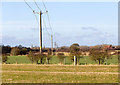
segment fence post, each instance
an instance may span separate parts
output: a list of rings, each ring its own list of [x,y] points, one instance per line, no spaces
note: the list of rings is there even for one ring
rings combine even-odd
[[[76,56],[74,56],[74,65],[76,65]]]

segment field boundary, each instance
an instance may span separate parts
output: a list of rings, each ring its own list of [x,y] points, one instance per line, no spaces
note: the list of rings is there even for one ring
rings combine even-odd
[[[54,64],[1,64],[4,65],[17,65],[15,66],[23,65],[27,65],[40,66],[75,66],[73,65],[66,65]],[[89,64],[91,65],[74,65],[77,66],[120,66],[118,65],[99,65],[97,64],[93,65]]]
[[[42,73],[43,73],[50,74],[48,73],[53,74],[57,74],[55,73],[62,74],[120,74],[120,73],[116,72],[46,72],[34,71],[1,71],[4,72],[19,72],[17,73],[22,72],[32,72],[39,73],[37,72]]]

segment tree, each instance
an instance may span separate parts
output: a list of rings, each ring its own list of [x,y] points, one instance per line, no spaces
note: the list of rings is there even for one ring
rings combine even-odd
[[[85,52],[85,51],[89,51],[89,47],[87,46],[79,46],[82,51]]]
[[[33,65],[35,55],[34,55],[32,51],[30,51],[28,55],[29,60],[33,61],[32,62]]]
[[[50,49],[48,49],[48,54],[46,56],[46,63],[49,64],[49,62],[52,57],[52,53]]]
[[[33,62],[36,62],[36,64],[39,64],[39,60],[41,65],[42,63],[43,65],[43,59],[45,55],[38,53],[39,54],[34,54],[31,50],[28,55],[28,57],[32,62],[33,65]]]
[[[11,54],[11,55],[16,56],[20,54],[20,51],[18,47],[14,47],[13,49],[12,47]],[[16,59],[16,65],[18,63],[17,60],[17,56]]]
[[[50,59],[51,61],[52,55],[46,55],[46,61],[47,59],[46,63],[49,64]]]
[[[70,46],[79,46],[79,44],[77,43],[75,43]]]
[[[20,49],[24,48],[23,47],[22,45],[17,45],[19,46],[15,46],[18,47]]]
[[[110,57],[110,55],[109,55],[107,50],[91,50],[90,53],[91,59],[95,61],[98,61],[99,65],[104,63],[106,59],[109,59]]]
[[[71,62],[75,62],[74,60],[74,56],[76,56],[76,60],[76,64],[79,64],[80,59],[83,58],[82,53],[80,51],[76,53],[70,53],[70,55],[69,55],[71,60],[73,61]]]
[[[72,44],[70,47],[70,53],[75,54],[75,55],[78,54],[80,49],[78,44],[74,43],[76,44]]]
[[[21,50],[20,48],[20,55],[26,55],[27,53],[27,49],[26,48],[22,48]]]
[[[64,52],[69,52],[69,47],[65,46],[61,46],[63,47],[59,48],[59,51]]]
[[[7,55],[8,56],[7,54],[2,54],[2,63],[6,63],[6,62],[8,59]]]
[[[2,52],[1,50],[2,54],[6,54],[11,52],[11,48],[8,44],[7,46],[1,45],[0,48],[2,48]]]
[[[57,55],[59,59],[61,64],[63,64],[63,60],[65,59],[65,57],[63,53],[58,53]],[[66,62],[64,62],[64,63],[65,63]]]
[[[39,58],[40,54],[35,54],[34,58],[34,62],[35,60],[36,64],[40,64],[38,62],[40,58],[40,56]]]
[[[37,65],[39,60],[40,60],[40,64],[43,64],[44,58],[45,60],[45,56],[46,55],[42,54],[38,53],[40,54],[35,54],[35,60],[37,63]]]
[[[20,54],[20,51],[18,47],[14,47],[13,49],[12,47],[11,54],[12,55],[16,56]]]
[[[76,62],[77,65],[80,59],[81,58],[82,58],[81,54],[83,53],[80,51],[79,44],[75,43],[71,45],[70,48],[70,59],[75,62]],[[74,61],[74,56],[76,56],[76,61]]]

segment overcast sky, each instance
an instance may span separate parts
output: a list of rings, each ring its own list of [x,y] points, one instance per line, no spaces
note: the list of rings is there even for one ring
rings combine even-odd
[[[59,47],[60,46],[69,46],[74,43],[79,43],[79,45],[86,45],[90,46],[91,45],[106,44],[110,44],[117,45],[118,43],[118,6],[117,2],[45,2],[46,6],[49,13],[52,28],[54,35],[54,42],[56,41]],[[18,45],[29,46],[33,45],[34,46],[39,46],[39,27],[35,17],[31,10],[24,2],[5,2],[3,3],[2,4],[2,44],[14,46]],[[46,13],[43,16],[47,29],[43,23],[43,46],[50,47],[51,44],[50,37],[47,32],[51,33],[48,22]],[[36,11],[38,11],[38,10],[34,3],[30,1],[29,5]],[[44,11],[45,11],[43,4],[40,2],[38,2],[39,7]],[[38,18],[39,20],[39,14],[38,16],[37,14]]]

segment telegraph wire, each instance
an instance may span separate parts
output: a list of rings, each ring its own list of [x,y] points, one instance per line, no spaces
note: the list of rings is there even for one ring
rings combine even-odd
[[[47,16],[49,24],[51,30],[51,34],[52,38],[52,40],[54,35],[54,40],[56,44],[58,43],[56,43],[55,34],[53,34],[52,26],[51,25],[49,16],[48,12],[47,12]],[[43,0],[42,1],[42,2],[46,11],[47,11],[47,10],[46,6]]]
[[[43,4],[46,11],[49,24],[51,30],[51,34],[49,33],[47,29],[46,30],[49,36],[50,35],[51,36],[51,40],[52,44],[51,45],[53,44],[53,33],[51,25],[50,20],[47,9],[44,2],[43,1],[44,0],[42,0]],[[38,23],[39,25],[39,22],[37,18],[36,13],[33,9],[26,1],[27,0],[24,0],[28,7],[32,10],[34,15],[35,15],[36,20]],[[39,10],[40,12],[41,10],[35,0],[34,1],[35,4]],[[44,20],[43,18],[43,22],[46,29],[46,25]],[[52,48],[50,49],[53,49],[53,45]]]
[[[35,13],[34,13],[37,23],[39,24],[38,18],[37,17]]]
[[[24,0],[28,7],[34,12],[34,11],[30,5],[25,1],[27,0]]]
[[[45,10],[47,10],[47,9],[43,0],[42,1],[42,2],[44,6]]]
[[[40,12],[41,10],[35,0],[34,1],[35,4],[39,10]],[[51,36],[52,36],[52,32],[51,35],[50,34],[47,29],[45,29],[50,37]],[[45,22],[43,17],[43,21],[45,28],[47,28]],[[44,6],[45,8],[45,5]],[[47,11],[46,12],[47,14]]]
[[[51,25],[49,16],[48,12],[47,12],[47,16],[49,24],[52,34],[53,36],[53,33]],[[46,11],[47,11],[47,9],[45,4],[43,0],[42,1],[43,5]]]
[[[34,1],[35,4],[39,10],[40,11],[41,11],[40,7],[38,5],[35,0]],[[47,28],[45,22],[44,18],[43,17],[43,22],[45,26],[45,28],[46,28]],[[48,31],[47,32],[49,36],[50,34],[47,29],[44,30]],[[44,5],[44,6],[46,10],[45,3]],[[44,3],[44,2],[43,1],[43,3]]]
[[[47,11],[47,14],[49,25],[52,33],[53,35],[52,27],[51,26],[50,19]],[[39,10],[41,11],[41,10],[35,0],[34,1],[34,2]],[[42,2],[46,11],[48,10],[47,9],[43,0],[42,1]],[[28,5],[30,4],[27,4],[27,2],[25,3],[32,9],[33,13],[35,11]]]
[[[39,22],[36,15],[34,10],[33,9],[26,1],[26,0],[23,1],[26,3],[26,4],[32,11],[38,24],[39,24]]]
[[[38,9],[41,11],[40,7],[38,5],[35,0],[34,1],[34,2]]]
[[[47,18],[48,16],[49,25],[52,33],[53,35],[52,27],[51,26],[50,19],[48,14],[47,12]]]
[[[47,28],[45,22],[43,17],[43,23],[45,27],[45,28]],[[45,29],[47,32],[49,36],[50,34],[47,29]]]

